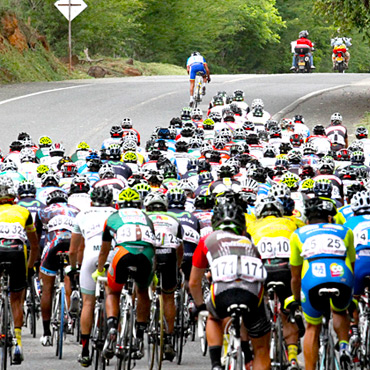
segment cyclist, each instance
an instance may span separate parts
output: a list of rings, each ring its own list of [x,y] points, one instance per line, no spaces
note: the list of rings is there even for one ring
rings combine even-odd
[[[112,207],[113,195],[112,190],[107,186],[103,186],[92,189],[91,195],[91,207],[79,213],[76,218],[70,244],[69,255],[71,270],[69,274],[71,278],[72,287],[77,274],[77,255],[83,251],[83,255],[80,273],[80,285],[83,301],[81,316],[81,332],[82,352],[79,357],[78,360],[83,367],[88,367],[91,363],[91,359],[89,355],[89,342],[95,302],[95,283],[91,275],[95,271],[101,246],[102,235],[104,226],[107,219],[116,210]],[[113,256],[112,250],[107,260],[112,260]],[[80,248],[81,244],[84,247]]]
[[[271,281],[277,281],[285,283],[285,289],[277,292],[279,300],[282,306],[286,298],[291,295],[290,283],[291,279],[291,275],[289,267],[289,258],[290,254],[289,241],[291,235],[297,229],[296,222],[288,218],[284,217],[284,210],[282,202],[276,197],[269,197],[260,198],[256,203],[255,209],[256,221],[247,223],[247,231],[251,236],[257,247],[268,273],[265,283],[266,285]],[[281,310],[281,317],[283,324],[283,334],[288,350],[288,358],[291,369],[298,369],[298,327],[287,320],[287,316],[288,312]]]
[[[156,249],[156,270],[161,273],[162,290],[163,296],[165,317],[167,323],[164,341],[164,355],[166,360],[172,361],[176,354],[173,345],[173,335],[176,312],[174,293],[176,289],[177,283],[178,270],[181,265],[184,249],[182,241],[183,231],[180,223],[174,216],[167,213],[168,205],[167,196],[160,192],[152,192],[146,196],[144,203],[145,209],[147,214],[153,223],[156,237],[160,245]]]
[[[187,61],[187,71],[190,77],[190,101],[189,105],[191,108],[194,102],[194,99],[193,94],[194,96],[195,77],[198,72],[202,74],[204,83],[211,81],[209,68],[207,63],[203,56],[197,51],[191,54]],[[205,86],[204,84],[202,94],[205,95]]]
[[[59,188],[50,192],[46,199],[46,207],[38,212],[38,217],[36,221],[37,234],[41,235],[42,230],[45,230],[45,244],[41,259],[41,264],[40,269],[43,286],[41,301],[41,308],[43,323],[43,334],[40,339],[42,346],[51,346],[52,342],[50,326],[50,322],[52,306],[52,300],[55,278],[57,274],[59,261],[58,252],[67,252],[69,249],[71,234],[73,230],[74,220],[79,211],[76,207],[67,204],[68,197],[66,193]],[[66,290],[69,301],[70,291],[68,281],[66,279]]]
[[[332,143],[337,142],[340,144],[339,149],[346,148],[348,147],[348,133],[347,129],[343,124],[343,118],[341,114],[337,112],[332,114],[331,118],[331,122],[329,126],[325,129],[326,134]]]
[[[148,289],[153,278],[153,262],[155,254],[154,246],[156,242],[153,224],[147,215],[140,209],[142,204],[139,193],[129,187],[119,194],[118,203],[119,209],[108,218],[105,224],[102,238],[103,242],[98,259],[98,268],[92,275],[94,279],[105,274],[104,266],[114,240],[116,246],[112,262],[107,274],[108,280],[106,303],[107,325],[108,332],[103,349],[103,356],[108,359],[113,358],[117,334],[120,294],[123,286],[126,282],[130,266],[132,270],[130,273],[136,282],[137,306],[136,339],[137,357],[142,357],[144,332],[149,318],[150,302],[148,294]]]
[[[10,276],[10,298],[17,344],[13,349],[12,360],[12,364],[20,364],[23,360],[23,352],[21,338],[21,330],[23,323],[23,315],[24,291],[27,285],[27,275],[30,276],[33,272],[33,267],[38,254],[38,240],[32,217],[29,211],[25,208],[14,204],[16,193],[13,181],[5,176],[1,176],[0,181],[0,261],[8,262],[12,262],[12,267],[8,272]],[[27,263],[27,251],[25,244],[27,238],[30,244],[30,255]]]
[[[267,275],[257,250],[246,233],[244,211],[234,200],[229,202],[220,202],[214,209],[212,220],[212,226],[215,231],[208,235],[201,238],[194,254],[189,286],[196,306],[195,314],[205,309],[209,311],[206,331],[211,361],[213,370],[221,370],[221,356],[223,340],[223,333],[222,320],[228,316],[227,308],[232,304],[246,304],[250,310],[247,315],[243,315],[243,321],[251,339],[254,352],[253,368],[260,369],[270,369],[269,346],[270,331],[271,329],[270,322],[266,315],[265,305],[263,299],[263,282]],[[208,300],[204,303],[201,283],[207,266],[211,266],[212,282],[211,293]],[[257,269],[261,274],[252,275],[245,271],[238,271],[243,268],[244,264],[238,263],[238,260],[252,261],[262,268]],[[241,343],[243,351],[247,353],[249,344],[244,336]],[[219,267],[225,263],[230,267],[225,270]]]
[[[292,276],[291,286],[295,302],[301,302],[303,311],[307,324],[304,345],[305,370],[315,370],[318,358],[319,336],[323,313],[326,307],[325,303],[318,293],[320,288],[338,288],[340,295],[330,300],[333,317],[333,325],[338,337],[340,349],[340,362],[350,365],[351,359],[348,348],[349,319],[346,311],[352,298],[354,262],[356,257],[353,242],[353,232],[346,227],[339,225],[332,225],[333,217],[336,213],[336,209],[331,201],[316,197],[306,201],[305,206],[308,225],[301,227],[292,234],[290,241],[291,252],[290,261]]]
[[[76,175],[72,180],[70,188],[68,194],[68,204],[76,207],[81,211],[89,208],[91,203],[91,199],[89,195],[90,187],[89,181],[87,177],[83,175]]]

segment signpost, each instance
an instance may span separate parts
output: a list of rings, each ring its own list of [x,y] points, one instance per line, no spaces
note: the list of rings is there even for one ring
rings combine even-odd
[[[71,23],[73,19],[79,15],[82,11],[86,9],[87,5],[83,0],[57,0],[54,4],[58,10],[62,13],[69,22],[68,39],[69,64],[69,70],[73,69],[72,68],[72,36]]]

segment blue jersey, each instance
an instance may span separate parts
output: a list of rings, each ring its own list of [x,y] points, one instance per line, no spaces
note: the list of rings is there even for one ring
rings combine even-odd
[[[358,215],[360,216],[355,216],[348,219],[344,225],[352,230],[354,235],[354,245],[356,249],[356,253],[361,250],[370,249],[370,215]]]

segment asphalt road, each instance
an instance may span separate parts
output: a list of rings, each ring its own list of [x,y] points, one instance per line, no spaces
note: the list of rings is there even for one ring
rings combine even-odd
[[[2,132],[0,139],[0,147],[6,154],[10,142],[16,139],[18,132],[28,131],[36,142],[41,135],[48,135],[56,142],[61,141],[66,147],[70,154],[82,139],[95,148],[99,148],[103,140],[109,136],[110,127],[120,122],[123,117],[131,117],[135,127],[141,132],[143,144],[155,126],[167,126],[171,118],[178,116],[182,108],[187,105],[189,83],[186,76],[168,76],[164,77],[146,77],[41,83],[0,86],[0,125]],[[370,110],[370,74],[313,74],[309,75],[228,75],[212,76],[212,82],[207,87],[207,102],[218,90],[224,90],[230,93],[237,89],[243,89],[249,105],[254,98],[263,98],[266,110],[277,118],[291,117],[295,114],[303,114],[309,126],[319,123],[327,124],[332,113],[338,111],[343,114],[346,126],[352,131],[365,112]],[[64,360],[55,359],[54,348],[43,348],[37,339],[31,339],[26,328],[23,341],[26,361],[18,368],[23,369],[61,370],[81,368],[76,361],[79,351],[79,346],[67,338]],[[210,358],[201,356],[198,342],[186,344],[182,369],[204,370],[210,367]],[[146,361],[138,362],[137,369],[146,369]],[[165,363],[164,369],[177,368],[175,364]],[[203,103],[202,108],[207,110],[207,104]]]

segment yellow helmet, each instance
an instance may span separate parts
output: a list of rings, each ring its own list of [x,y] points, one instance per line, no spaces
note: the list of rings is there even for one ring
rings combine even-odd
[[[209,118],[207,118],[207,119],[203,121],[203,126],[214,126],[215,124],[213,120]]]
[[[299,176],[293,173],[289,172],[288,172],[283,175],[281,182],[286,184],[290,189],[295,188],[296,188],[300,179]]]
[[[129,152],[124,153],[123,158],[123,162],[128,163],[137,163],[138,159],[137,155],[136,153],[132,151],[127,151]]]
[[[79,143],[77,147],[77,149],[86,150],[90,149],[90,146],[85,142],[83,141]]]
[[[42,174],[46,173],[51,169],[46,165],[41,164],[41,166],[40,164],[37,168],[37,173],[39,176],[39,178]]]
[[[308,192],[313,191],[313,189],[315,181],[313,179],[309,178],[303,181],[300,186],[300,191],[304,192]]]
[[[47,136],[43,136],[39,138],[39,143],[40,147],[48,147],[52,145],[52,140]]]
[[[120,192],[117,203],[119,204],[120,208],[140,208],[142,203],[141,200],[140,195],[138,191],[131,188],[126,188]]]

